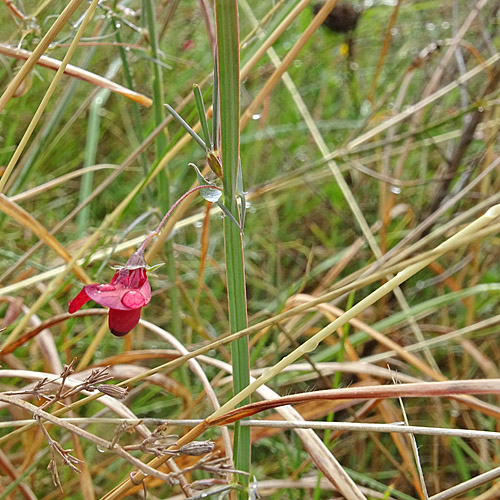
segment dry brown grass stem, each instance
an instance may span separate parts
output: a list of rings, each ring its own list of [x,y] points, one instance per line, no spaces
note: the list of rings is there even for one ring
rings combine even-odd
[[[58,85],[64,70],[72,57],[79,41],[81,38],[97,7],[98,0],[92,0],[81,22],[63,59],[54,77],[51,81],[41,101],[31,119],[21,139],[17,145],[13,154],[10,159],[8,164],[0,178],[0,193],[5,192],[7,183],[21,156],[35,128],[39,122],[44,112]],[[25,63],[18,74],[14,78],[0,98],[0,113],[4,108],[6,103],[12,96],[10,88],[14,93],[17,89],[16,79],[23,73],[25,67],[28,66],[32,58],[30,57]],[[60,19],[64,17],[64,13],[70,8],[73,2],[58,16],[56,21],[45,37],[42,40],[35,51],[42,45],[47,38],[53,27],[58,24]],[[32,61],[34,65],[38,57]],[[19,82],[20,83],[24,80],[24,76]],[[82,0],[78,0],[78,3]]]
[[[449,397],[459,395],[500,394],[500,379],[478,379],[474,380],[468,380],[437,382],[426,382],[378,386],[350,387],[345,388],[311,392],[284,396],[276,400],[252,403],[235,409],[216,417],[206,419],[206,423],[210,425],[224,425],[239,420],[270,408],[277,408],[285,405],[301,403],[307,401],[325,399],[329,400],[344,399],[371,399],[405,397],[425,397],[444,396]]]
[[[111,80],[73,65],[67,64],[64,70],[64,74],[87,82],[95,86],[108,89],[113,92],[123,96],[143,106],[149,107],[152,103],[152,99],[116,83]],[[32,53],[26,50],[18,48],[14,48],[0,43],[0,54],[22,60],[27,60],[31,57]],[[58,60],[47,56],[41,56],[36,62],[37,65],[57,71],[60,67],[62,63]]]
[[[63,258],[66,262],[70,262],[71,256],[67,250],[62,246],[52,234],[45,229],[43,225],[38,222],[32,215],[0,192],[0,210],[15,220],[24,228],[31,231],[42,241],[58,255]],[[93,282],[82,268],[76,263],[74,263],[72,269],[74,273],[80,280],[86,284]]]
[[[411,425],[407,426],[400,422],[386,424],[351,422],[328,422],[320,420],[290,420],[248,419],[241,422],[242,426],[288,430],[303,429],[340,431],[345,432],[366,432],[411,434],[422,435],[456,437],[468,439],[500,440],[500,432],[455,428],[448,428],[419,426]],[[201,423],[201,419],[160,419],[156,418],[128,419],[98,417],[74,418],[60,418],[61,421],[76,424],[83,424],[118,425],[122,424],[135,425],[140,423],[157,426],[167,424],[172,426],[193,427]],[[13,420],[0,423],[0,428],[17,427],[31,422],[31,420]]]
[[[310,38],[323,22],[339,0],[327,0],[321,9],[294,45],[283,59],[280,65],[266,82],[252,102],[241,115],[240,122],[241,130],[248,124],[252,117],[259,109],[267,97],[278,83],[283,75],[291,65]],[[265,42],[261,45],[267,49]]]
[[[362,492],[352,480],[313,430],[307,429],[296,429],[295,431],[301,439],[304,447],[309,454],[314,462],[332,484],[336,486],[348,500],[366,500]],[[208,428],[208,424],[204,420],[196,427],[184,435],[177,444],[179,446],[185,442],[189,442],[199,436]],[[101,500],[113,500],[120,497],[132,486],[131,482],[127,480],[120,485],[107,495],[106,494]],[[287,420],[303,420],[302,416],[292,407],[285,406],[277,408],[280,415]],[[264,385],[257,389],[257,394],[264,399],[270,399],[275,398],[279,395]],[[233,369],[230,364],[214,359],[208,360],[209,363],[231,374]],[[149,464],[152,467],[159,467],[164,461],[163,456],[152,460]]]
[[[0,98],[0,112],[4,109],[7,103],[12,97],[19,86],[27,76],[41,56],[47,49],[50,44],[65,25],[66,23],[79,6],[82,0],[71,0],[60,15],[56,19],[54,23],[39,43],[16,75],[9,84]]]
[[[195,358],[194,358],[187,361],[188,366],[200,381],[211,404],[214,410],[221,408],[219,402],[210,382],[205,373]],[[145,321],[143,321],[144,326],[174,347],[180,355],[186,355],[190,353],[181,342],[168,332],[152,323]],[[225,448],[225,455],[231,462],[232,458],[232,449],[231,440],[227,428],[222,432]]]

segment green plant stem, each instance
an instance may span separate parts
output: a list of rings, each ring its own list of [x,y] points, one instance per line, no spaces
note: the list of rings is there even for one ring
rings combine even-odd
[[[209,422],[237,406],[240,402],[248,397],[259,387],[264,384],[304,354],[311,352],[326,338],[361,312],[387,294],[435,260],[457,244],[462,242],[470,236],[476,234],[483,228],[491,224],[500,217],[500,204],[492,207],[484,214],[451,237],[436,247],[431,256],[406,267],[395,276],[359,302],[296,349],[282,359],[271,368],[263,373],[241,393],[236,395],[205,420]]]
[[[122,61],[123,73],[125,80],[129,88],[133,89],[135,87],[133,79],[132,71],[128,62],[127,54],[125,48],[119,44],[118,48],[118,52]],[[144,138],[142,130],[142,121],[139,113],[138,104],[133,102],[131,109],[133,124],[133,130],[139,145],[143,142]],[[118,21],[114,18],[113,22],[115,27],[115,35],[116,41],[120,44],[122,40],[118,25]],[[148,170],[146,155],[143,152],[140,156],[140,160],[145,176]]]
[[[101,112],[109,97],[111,92],[109,89],[100,89],[92,101],[90,107],[85,150],[84,157],[84,167],[93,166],[96,162],[96,157],[100,133],[100,120]],[[94,172],[88,172],[82,176],[81,182],[79,203],[81,203],[91,195],[94,176]],[[90,210],[90,204],[87,204],[77,216],[77,233],[79,237],[83,236],[86,230],[89,226]],[[113,78],[121,65],[120,59],[117,59],[112,62],[106,75],[107,78]]]
[[[240,220],[237,202],[237,181],[239,166],[239,52],[238,10],[236,1],[215,0],[219,74],[218,80],[219,88],[221,138],[221,156],[223,168],[224,202],[229,211],[236,219]],[[224,226],[225,233],[226,269],[230,327],[232,333],[247,326],[246,296],[242,234],[236,225],[227,219]],[[247,338],[242,338],[232,344],[233,385],[234,393],[237,394],[249,385],[249,348]],[[246,472],[250,472],[250,434],[248,428],[237,425],[234,434],[234,460],[236,469]],[[249,477],[241,474],[238,479],[247,487]],[[245,499],[249,496],[246,492],[238,492],[239,499]],[[241,404],[248,402],[248,397]]]
[[[6,184],[33,132],[54,93],[68,63],[73,55],[80,40],[88,24],[94,15],[97,4],[97,0],[93,0],[88,9],[77,32],[74,37],[57,71],[36,111],[24,133],[0,179],[0,192],[4,192]],[[79,4],[81,0],[71,2],[59,17],[52,27],[22,67],[18,74],[14,77],[8,87],[0,98],[0,111],[2,111],[7,103],[14,93],[18,86],[25,77],[38,58],[39,58],[50,42],[51,36],[56,34],[63,26],[64,22],[60,25],[61,20],[69,18]]]
[[[169,292],[171,303],[171,309],[172,317],[171,330],[174,335],[179,335],[181,330],[180,307],[180,301],[179,292],[176,286],[176,277],[175,260],[172,240],[167,240],[165,244],[167,261],[167,272],[169,280],[172,284]],[[154,80],[153,78],[153,93],[155,124],[158,125],[164,120],[163,101],[163,85],[161,69],[159,65],[154,62],[153,67]],[[152,0],[143,0],[142,4],[146,16],[151,50],[151,55],[154,61],[159,59],[154,10],[154,4]],[[162,212],[166,212],[170,205],[170,185],[168,177],[164,169],[161,169],[158,175],[158,192],[160,205]],[[156,159],[158,163],[165,153],[167,148],[166,136],[162,133],[157,136],[155,143],[156,151]]]
[[[48,153],[53,154],[47,146],[56,134],[55,132],[74,96],[78,86],[82,81],[78,79],[72,79],[65,88],[65,89],[56,102],[52,111],[46,118],[44,124],[26,151],[24,157],[20,159],[18,166],[19,174],[15,171],[6,187],[11,194],[20,191],[31,174],[44,160]],[[96,51],[97,47],[89,47],[89,49],[77,64],[80,69],[87,69]],[[98,32],[98,37],[106,33],[105,27]]]

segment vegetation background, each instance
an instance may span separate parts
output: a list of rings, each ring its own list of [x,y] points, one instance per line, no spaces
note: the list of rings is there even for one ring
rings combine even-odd
[[[266,382],[251,399],[275,401],[252,419],[250,442],[235,443],[241,452],[252,452],[249,493],[239,491],[239,498],[380,498],[391,499],[498,498],[499,383],[499,229],[495,212],[485,212],[500,201],[500,171],[498,166],[500,2],[491,0],[372,0],[344,2],[325,25],[319,26],[327,14],[306,1],[242,1],[238,2],[242,68],[240,157],[246,213],[243,236],[250,370]],[[162,104],[169,103],[193,128],[200,118],[191,87],[198,83],[210,118],[216,30],[213,4],[205,0],[67,2],[4,0],[0,5],[0,190],[0,319],[0,499],[193,498],[235,495],[230,435],[224,427],[210,427],[197,439],[214,441],[214,449],[202,458],[181,452],[172,460],[165,450],[181,436],[233,396],[231,371],[241,369],[228,341],[213,342],[230,332],[226,279],[233,277],[225,262],[224,225],[234,224],[199,194],[188,197],[178,208],[146,256],[149,266],[166,263],[149,274],[153,295],[139,325],[123,339],[109,334],[105,309],[67,314],[67,304],[85,283],[110,281],[114,266],[123,265],[172,204],[197,182],[191,162],[207,171],[206,154]],[[56,23],[60,23],[43,53],[58,62],[72,49],[72,75],[57,75],[54,69],[35,64],[12,97],[8,85]],[[381,286],[413,263],[426,263],[386,295]],[[373,391],[395,384],[396,388],[415,382],[413,399]],[[349,320],[344,314],[373,292],[381,295]],[[94,389],[109,378],[129,389],[124,399],[118,389]],[[429,252],[467,226],[466,233],[436,255]],[[296,394],[295,410],[275,409],[282,397]],[[313,349],[300,347],[319,332],[331,333]],[[367,390],[328,396],[314,395],[318,389]],[[369,426],[402,422],[428,428],[405,435],[405,425]],[[317,430],[299,431],[300,418],[323,426]],[[144,482],[129,480],[136,469],[147,475]],[[205,354],[187,362],[187,353],[202,348]],[[54,417],[51,422],[34,407],[41,406]],[[449,396],[458,391],[486,396]],[[358,423],[360,427],[342,428],[341,423]]]

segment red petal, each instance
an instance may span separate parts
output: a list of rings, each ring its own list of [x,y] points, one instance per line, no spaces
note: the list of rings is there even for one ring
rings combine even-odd
[[[149,282],[146,277],[145,281],[139,289],[139,291],[145,298],[145,305],[146,305],[150,302],[151,298],[151,287]]]
[[[121,301],[124,305],[132,309],[142,308],[146,303],[146,300],[142,293],[136,290],[129,290],[122,296]]]
[[[134,288],[125,286],[120,280],[115,281],[114,277],[110,284],[94,285],[89,285],[85,287],[87,293],[90,298],[100,305],[114,309],[125,311],[142,307],[150,302],[151,296],[151,288],[149,283],[146,279],[140,288]],[[123,300],[124,296],[131,292],[140,298],[132,301]]]
[[[137,308],[139,309],[123,310],[110,309],[109,314],[109,327],[111,332],[116,336],[123,336],[130,332],[138,323],[140,318],[141,312],[141,308]]]
[[[91,299],[88,295],[86,291],[87,286],[85,286],[80,292],[73,300],[69,302],[69,313],[73,313],[77,311],[86,303]]]
[[[86,290],[88,295],[92,300],[101,305],[109,308],[127,310],[130,309],[121,303],[121,297],[126,290],[123,285],[115,284],[116,285],[108,284],[102,285],[87,285]]]

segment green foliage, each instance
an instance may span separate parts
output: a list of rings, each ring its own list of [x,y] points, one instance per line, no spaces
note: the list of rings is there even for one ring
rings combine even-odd
[[[199,375],[186,362],[143,380],[126,381],[174,359],[176,348],[163,333],[171,331],[189,352],[248,325],[257,325],[304,302],[351,285],[349,290],[286,319],[259,327],[230,346],[219,346],[198,360],[221,406],[248,385],[249,370],[273,367],[336,318],[331,305],[348,310],[409,264],[400,261],[421,257],[500,201],[498,166],[498,91],[483,95],[498,61],[469,79],[467,73],[498,52],[497,15],[486,6],[464,34],[435,91],[457,84],[427,106],[390,126],[388,122],[419,103],[471,9],[468,2],[442,2],[402,2],[386,54],[382,47],[394,6],[381,1],[363,9],[355,32],[341,35],[320,26],[288,68],[289,75],[383,253],[397,247],[389,261],[374,269],[375,257],[300,112],[300,100],[279,80],[239,132],[238,97],[242,115],[276,71],[270,55],[263,55],[239,85],[236,56],[240,36],[242,68],[300,2],[286,2],[238,2],[239,34],[235,25],[236,2],[218,2],[221,138],[214,155],[222,159],[224,195],[219,201],[216,188],[203,193],[222,203],[239,222],[246,207],[244,232],[205,197],[196,194],[174,212],[176,228],[166,228],[148,258],[148,265],[167,263],[150,274],[153,296],[142,317],[163,332],[141,324],[122,341],[106,332],[95,346],[105,316],[65,317],[0,359],[0,393],[25,389],[38,371],[54,379],[75,356],[78,372],[112,364],[113,383],[129,384],[130,396],[122,403],[132,414],[145,419],[206,419],[214,410]],[[211,2],[134,0],[130,2],[101,2],[70,63],[154,99],[149,108],[84,80],[64,75],[9,180],[1,204],[0,293],[1,345],[14,333],[36,302],[43,298],[29,322],[14,335],[18,337],[63,314],[81,284],[73,273],[55,285],[52,280],[62,273],[67,262],[25,222],[6,213],[7,202],[23,209],[73,257],[82,250],[80,265],[92,282],[108,283],[114,272],[110,267],[123,264],[173,204],[197,182],[196,165],[208,180],[207,152],[186,135],[184,126],[164,112],[166,103],[209,145],[214,142],[211,114],[214,59],[203,11],[206,6],[213,36],[216,30]],[[359,383],[386,384],[399,374],[429,381],[432,377],[425,352],[430,353],[443,377],[455,380],[498,377],[498,227],[460,245],[401,285],[409,309],[405,311],[391,293],[365,310],[357,318],[425,361],[426,371],[374,339],[366,327],[351,325],[344,340],[338,330],[300,360],[300,369],[285,370],[267,383],[279,396]],[[44,434],[0,426],[0,448],[12,465],[16,478],[5,479],[4,458],[0,462],[0,499],[13,492],[19,497],[18,481],[30,486],[38,498],[93,498],[83,489],[90,476],[96,498],[104,496],[136,469],[122,458],[81,437],[77,438],[91,475],[76,475],[57,458],[64,495],[56,490],[46,469],[51,457]],[[265,432],[236,425],[235,468],[251,471],[266,498],[312,498],[318,472],[305,445],[293,431]],[[410,449],[406,460],[390,434],[317,432],[356,483],[391,498],[418,498],[416,472]],[[497,447],[492,440],[486,448],[473,439],[416,436],[428,489],[432,495],[496,466]],[[6,53],[5,45],[33,51],[68,2],[19,2],[0,2],[0,91],[4,90],[23,63]],[[30,72],[31,86],[23,96],[12,98],[0,114],[0,166],[7,166],[55,73],[39,64]],[[495,429],[493,413],[444,398],[417,398],[405,404],[410,424],[447,428]],[[389,414],[358,402],[334,409],[319,401],[298,408],[306,420],[321,420],[334,411],[335,421],[384,422]],[[90,420],[96,417],[119,417],[99,401],[88,401],[70,414],[87,420],[76,425],[111,441],[119,425]],[[272,45],[282,61],[314,19],[308,6]],[[51,44],[46,56],[62,60],[88,6],[84,1]],[[444,203],[458,193],[457,200],[439,214],[429,228],[416,233],[446,176],[452,177]],[[447,171],[472,115],[481,108],[483,116],[455,172]],[[68,430],[46,424],[48,433],[66,449],[77,449]],[[33,416],[28,411],[1,406],[0,423]],[[180,488],[158,481],[149,494],[163,498],[178,494]],[[134,430],[119,437],[122,446],[136,446],[145,438]],[[197,439],[213,439],[225,456],[219,427]],[[384,59],[371,102],[368,98],[379,58]],[[226,477],[198,470],[190,480]],[[172,424],[165,432],[185,436],[187,427]],[[420,61],[417,54],[440,40],[445,40]],[[295,482],[265,490],[268,479]],[[147,464],[152,455],[133,448],[133,454]],[[237,188],[240,157],[245,194]],[[341,494],[317,488],[318,499]],[[415,338],[413,319],[427,344]],[[222,368],[222,362],[231,364],[235,380]],[[488,483],[471,491],[475,497],[490,487]],[[84,398],[79,394],[63,402],[67,406]],[[31,17],[16,18],[12,5]],[[483,397],[497,413],[495,397]],[[277,417],[274,410],[254,418]],[[371,365],[344,365],[359,359]],[[191,462],[185,457],[177,459],[184,468]],[[209,121],[196,124],[205,110]],[[356,291],[352,305],[345,293]],[[54,415],[62,404],[47,409]],[[260,24],[255,32],[252,13]],[[146,423],[152,431],[159,421]],[[88,355],[88,364],[77,366]]]

